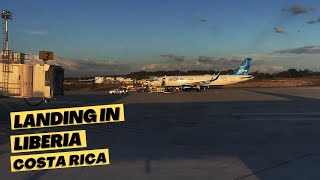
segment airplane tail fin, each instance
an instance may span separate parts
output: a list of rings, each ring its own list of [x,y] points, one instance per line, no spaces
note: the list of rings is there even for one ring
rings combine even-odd
[[[249,74],[249,70],[251,65],[252,58],[246,58],[241,64],[239,67],[240,68],[235,69],[234,74],[235,75],[247,75]]]

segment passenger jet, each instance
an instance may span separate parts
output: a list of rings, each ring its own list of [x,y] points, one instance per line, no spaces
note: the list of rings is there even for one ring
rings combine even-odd
[[[251,64],[252,59],[251,58],[247,58],[241,63],[240,67],[235,70],[233,75],[220,75],[220,73],[217,75],[202,75],[180,76],[164,76],[155,78],[155,80],[151,82],[150,83],[149,85],[153,87],[174,87],[191,86],[195,87],[206,86],[220,86],[237,83],[247,81],[254,78],[252,75],[249,75],[249,71]]]

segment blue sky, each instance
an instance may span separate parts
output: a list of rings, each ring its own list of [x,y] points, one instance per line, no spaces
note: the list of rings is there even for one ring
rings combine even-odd
[[[187,57],[191,59],[200,56],[218,57],[243,56],[254,54],[266,54],[284,49],[308,46],[319,46],[320,23],[308,24],[306,22],[320,17],[320,1],[312,0],[299,1],[285,0],[270,0],[266,1],[252,0],[226,0],[222,1],[212,0],[132,0],[92,0],[88,1],[44,0],[21,1],[15,0],[4,0],[1,4],[1,9],[10,9],[13,13],[13,20],[10,24],[10,35],[11,49],[24,52],[36,53],[41,49],[53,50],[57,56],[70,59],[116,60],[126,62],[156,62],[164,60],[160,55],[167,54],[173,54]],[[291,8],[295,5],[308,11],[294,13]]]

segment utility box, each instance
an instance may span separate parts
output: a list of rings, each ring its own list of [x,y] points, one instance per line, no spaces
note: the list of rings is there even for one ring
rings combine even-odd
[[[12,61],[13,64],[24,64],[26,59],[27,61],[28,59],[28,54],[24,53],[15,52],[11,51],[1,51],[0,54],[0,61],[3,61],[3,57],[6,60]]]
[[[21,91],[20,96],[23,97],[33,97],[33,65],[28,65],[26,64],[22,66],[18,66],[20,67],[19,77],[20,81]]]
[[[23,53],[20,53],[14,52],[14,56],[13,60],[14,58],[14,63],[23,64],[24,64],[25,60],[29,60],[27,58],[27,54]]]

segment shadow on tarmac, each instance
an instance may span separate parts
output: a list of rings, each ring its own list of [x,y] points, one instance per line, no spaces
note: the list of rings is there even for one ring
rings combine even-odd
[[[141,160],[145,162],[144,174],[152,174],[153,170],[152,162],[162,160],[187,159],[200,159],[210,157],[238,157],[253,173],[239,175],[232,178],[236,180],[257,177],[262,180],[277,179],[313,179],[320,176],[319,166],[320,158],[320,145],[319,141],[320,135],[320,115],[313,112],[319,112],[320,101],[316,99],[259,91],[251,91],[256,93],[260,93],[285,98],[290,101],[221,102],[191,103],[171,103],[129,104],[125,106],[126,121],[122,123],[108,124],[104,126],[89,125],[81,127],[87,129],[88,149],[110,148],[112,152],[110,157],[113,163],[134,161]],[[109,103],[117,100],[122,97],[109,97],[107,101],[101,96],[85,95],[75,95],[66,98],[82,100],[82,105],[94,103],[95,105]],[[38,179],[43,176],[49,171],[37,171],[27,180]],[[69,107],[73,105],[56,103],[47,107],[53,108],[64,106]],[[300,119],[293,120],[285,116],[294,116],[300,113]],[[309,112],[314,113],[312,117],[307,116]]]

